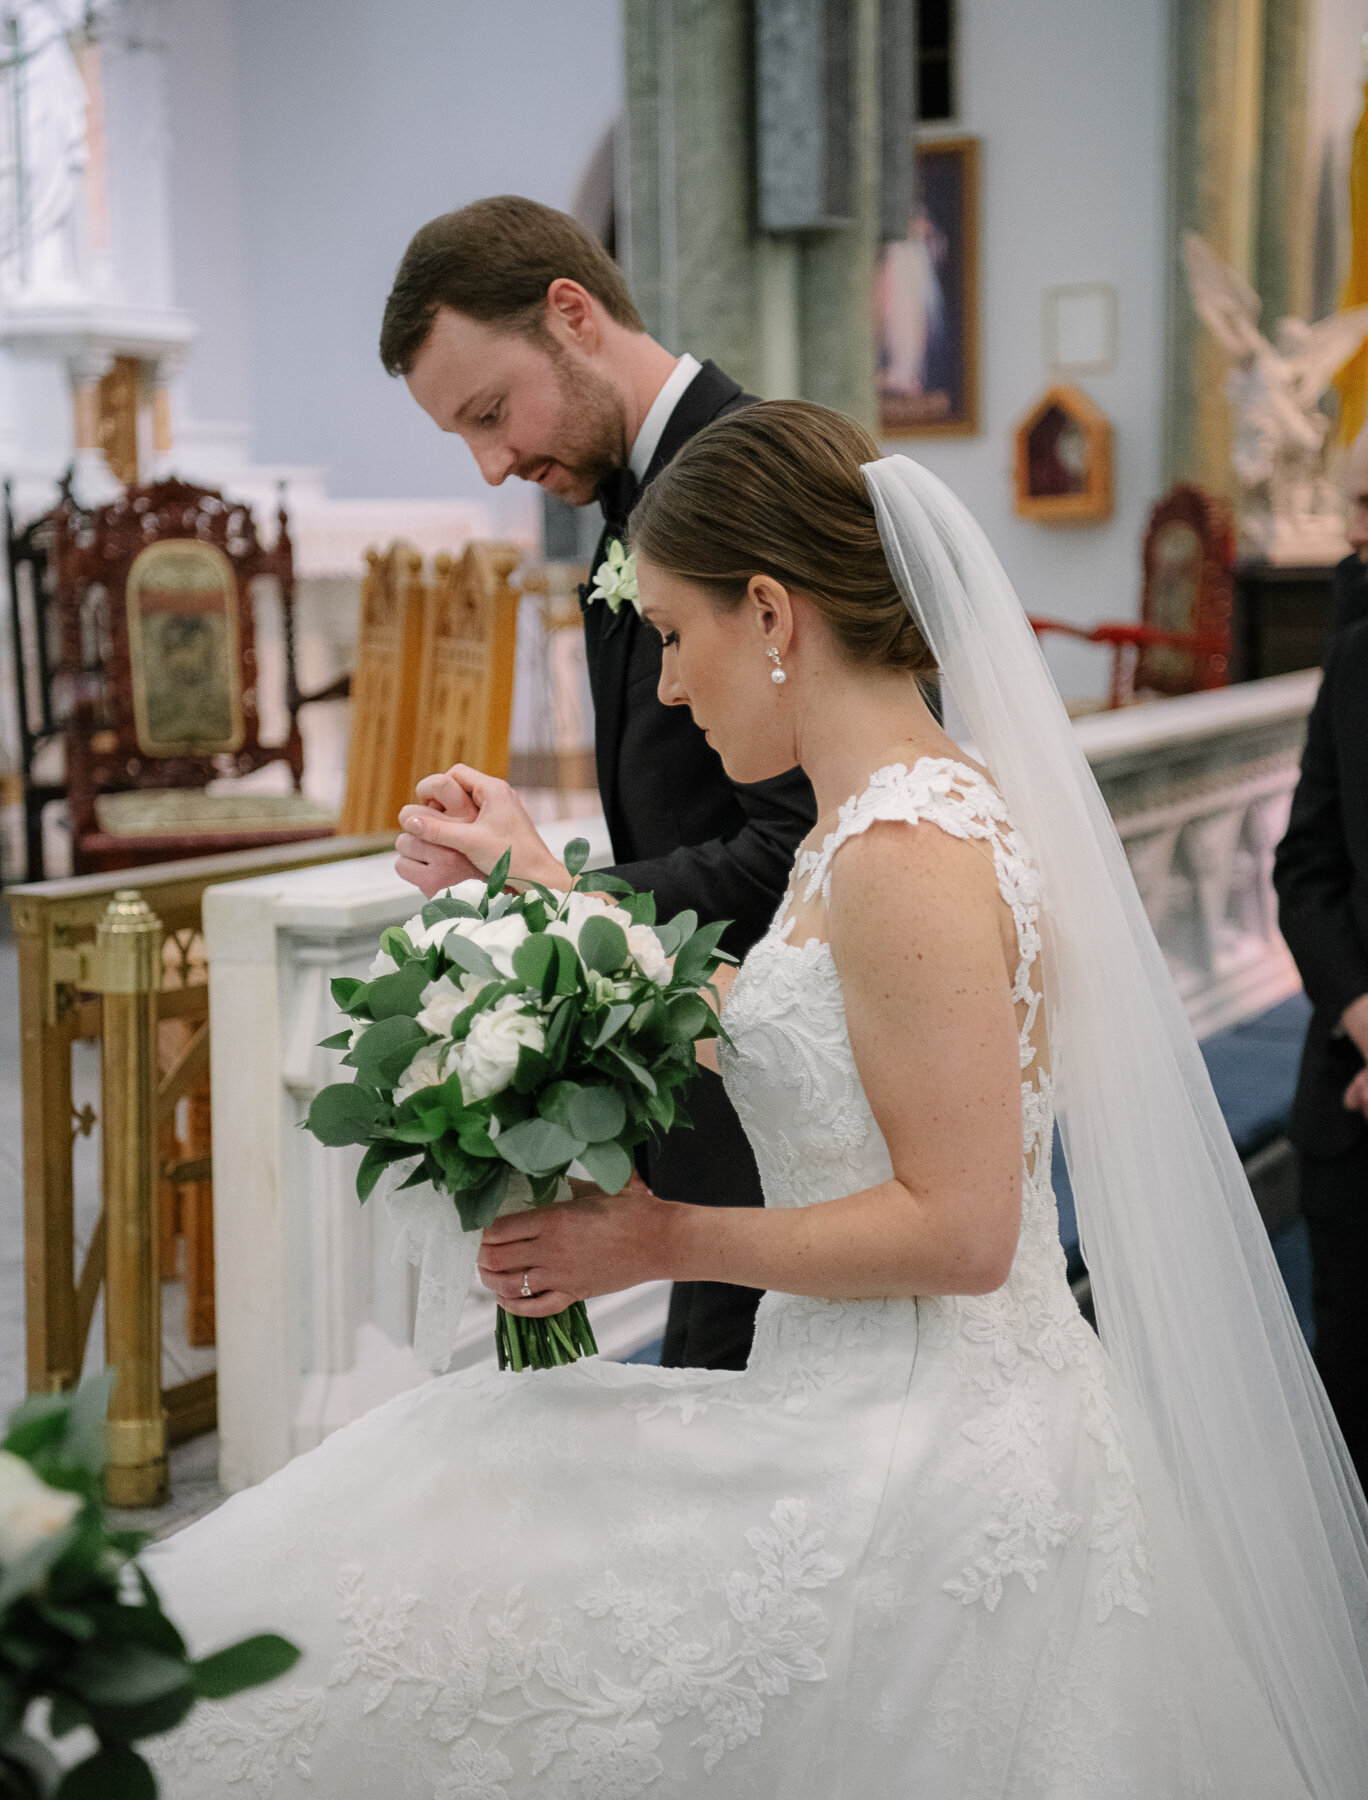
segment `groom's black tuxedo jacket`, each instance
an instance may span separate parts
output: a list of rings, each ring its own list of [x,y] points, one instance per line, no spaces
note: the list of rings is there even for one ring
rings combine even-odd
[[[611,872],[655,895],[660,919],[690,907],[704,920],[732,920],[724,945],[740,956],[767,930],[783,892],[797,845],[813,825],[816,809],[810,785],[799,769],[754,786],[733,783],[686,707],[665,707],[657,697],[662,649],[660,635],[624,603],[614,615],[603,601],[589,601],[581,589],[589,679],[594,705],[597,780],[616,862]],[[657,1194],[685,1201],[728,1206],[762,1204],[757,1170],[748,1143],[715,1075],[701,1073],[685,1102],[695,1128],[674,1131],[648,1151],[647,1177]],[[664,1361],[681,1366],[741,1367],[748,1354],[758,1293],[722,1284],[694,1283],[674,1287]],[[690,438],[715,419],[753,401],[709,361],[680,396],[642,482],[648,484]],[[608,517],[590,568],[597,570],[611,538],[624,536],[626,520]]]
[[[1361,618],[1332,640],[1322,684],[1310,717],[1300,777],[1286,835],[1276,853],[1274,878],[1280,901],[1280,924],[1313,1006],[1290,1127],[1291,1138],[1303,1153],[1322,1160],[1338,1157],[1368,1142],[1368,1119],[1343,1107],[1343,1092],[1365,1062],[1353,1042],[1337,1028],[1345,1007],[1368,990],[1368,618]]]

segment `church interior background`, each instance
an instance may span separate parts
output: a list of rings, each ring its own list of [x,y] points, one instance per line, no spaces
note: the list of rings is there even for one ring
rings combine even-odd
[[[435,607],[448,586],[516,621],[501,753],[549,831],[605,845],[592,779],[592,726],[571,588],[598,526],[515,481],[489,490],[461,443],[432,429],[375,355],[380,314],[398,256],[420,223],[483,195],[514,191],[575,213],[620,259],[649,330],[671,349],[712,358],[753,392],[839,406],[945,478],[977,514],[1034,618],[1199,1035],[1299,1306],[1307,1283],[1285,1117],[1305,1013],[1269,883],[1315,685],[1331,567],[1348,549],[1333,492],[1340,452],[1325,323],[1352,304],[1368,223],[1350,210],[1355,133],[1364,107],[1368,0],[579,0],[92,0],[0,0],[0,472],[9,484],[11,579],[0,646],[0,878],[12,893],[0,978],[0,1402],[71,1381],[106,1355],[100,1144],[106,1090],[83,950],[117,881],[82,855],[61,728],[46,734],[32,621],[35,540],[64,483],[86,509],[172,476],[250,505],[266,554],[283,507],[293,549],[293,620],[269,579],[259,585],[256,697],[266,744],[286,739],[289,658],[303,694],[301,795],[285,759],[215,777],[212,799],[303,823],[289,858],[265,848],[216,883],[123,866],[179,950],[168,988],[204,990],[159,1041],[171,1141],[158,1170],[161,1378],[174,1440],[171,1504],[146,1512],[160,1530],[255,1479],[421,1372],[409,1347],[413,1293],[380,1221],[356,1218],[350,1182],[293,1128],[326,1074],[327,985],[412,904],[382,851],[390,800],[360,797],[358,743],[383,764],[362,622],[366,594]],[[1248,479],[1236,467],[1297,356],[1327,365],[1310,400],[1326,447]],[[599,1304],[609,1353],[650,1356],[664,1304],[654,1290]],[[489,1318],[471,1308],[470,1357],[482,1354]],[[815,187],[800,165],[815,141],[825,162]],[[1368,327],[1333,339],[1349,362]],[[266,1192],[293,1195],[281,1221]]]

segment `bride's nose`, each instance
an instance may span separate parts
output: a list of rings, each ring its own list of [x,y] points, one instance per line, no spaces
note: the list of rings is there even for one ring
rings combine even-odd
[[[658,698],[661,703],[668,706],[689,704],[687,692],[667,661],[662,667],[657,693]]]

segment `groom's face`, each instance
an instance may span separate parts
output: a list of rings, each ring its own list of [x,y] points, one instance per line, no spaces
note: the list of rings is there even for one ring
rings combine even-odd
[[[604,476],[627,461],[622,399],[616,389],[582,350],[548,333],[534,337],[479,321],[442,306],[405,379],[411,394],[441,429],[463,437],[488,484],[498,486],[511,475],[533,482],[570,504],[587,505]]]

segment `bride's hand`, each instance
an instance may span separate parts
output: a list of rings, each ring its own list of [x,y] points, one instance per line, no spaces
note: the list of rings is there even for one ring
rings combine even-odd
[[[521,799],[508,782],[487,775],[467,765],[457,764],[445,773],[424,777],[415,790],[423,803],[406,806],[399,813],[405,836],[421,848],[438,847],[469,861],[479,873],[487,874],[507,849],[511,849],[510,880],[536,880],[561,891],[572,885],[568,872],[541,838]]]
[[[575,1300],[618,1291],[664,1275],[665,1238],[672,1203],[658,1199],[635,1172],[624,1190],[612,1197],[590,1183],[574,1182],[575,1200],[500,1218],[484,1231],[478,1263],[481,1278],[506,1311],[526,1317],[543,1317],[562,1311]],[[523,1296],[524,1282],[533,1297]]]

